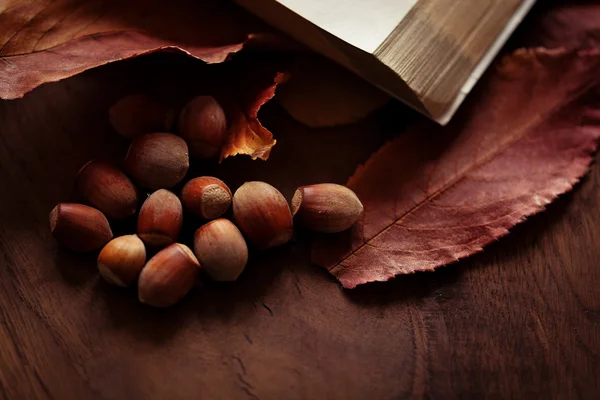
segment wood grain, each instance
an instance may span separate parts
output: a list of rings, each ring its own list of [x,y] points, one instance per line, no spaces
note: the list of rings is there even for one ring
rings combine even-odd
[[[123,94],[145,89],[177,103],[201,90],[194,86],[194,76],[203,70],[198,63],[173,56],[156,56],[100,68],[63,82],[45,85],[20,100],[0,102],[0,398],[6,399],[366,399],[437,398],[598,398],[600,394],[600,231],[600,168],[598,164],[576,189],[479,256],[430,274],[423,273],[345,292],[327,273],[310,264],[303,234],[281,249],[252,255],[251,264],[236,284],[217,284],[203,278],[195,291],[176,307],[160,311],[138,304],[135,292],[112,287],[98,279],[93,255],[84,257],[60,251],[49,237],[47,215],[56,203],[70,198],[75,172],[90,158],[120,159],[128,143],[111,131],[106,109]],[[279,141],[267,163],[237,157],[220,165],[196,164],[191,174],[217,174],[235,188],[248,179],[263,179],[280,188],[289,199],[297,185],[329,181],[344,183],[355,167],[405,123],[396,118],[402,107],[395,103],[353,127],[310,130],[291,120],[278,106],[270,104],[261,117]],[[186,222],[188,234],[197,226],[194,221]],[[114,229],[123,232],[130,228],[127,222]]]

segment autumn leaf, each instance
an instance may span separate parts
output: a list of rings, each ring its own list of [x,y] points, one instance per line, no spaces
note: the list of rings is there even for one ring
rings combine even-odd
[[[572,0],[550,7],[546,7],[536,22],[530,27],[531,34],[526,43],[531,46],[541,46],[549,48],[556,48],[579,49],[592,48],[600,45],[600,3],[592,1]]]
[[[221,151],[221,159],[241,154],[248,155],[252,158],[268,159],[271,150],[276,143],[271,132],[264,127],[258,119],[258,112],[263,105],[275,96],[275,91],[278,85],[286,81],[289,77],[288,73],[278,72],[287,69],[282,63],[273,61],[273,56],[267,61],[253,60],[251,56],[240,60],[236,60],[226,67],[232,67],[230,72],[225,74],[234,78],[228,79],[213,79],[213,84],[217,86],[212,93],[223,105],[227,115],[229,124],[229,132],[227,140]],[[211,85],[208,81],[206,87]]]
[[[320,238],[313,245],[313,262],[326,267],[347,289],[371,281],[385,281],[397,275],[432,270],[478,252],[486,245],[507,234],[509,229],[542,209],[559,195],[568,191],[587,171],[600,134],[600,91],[596,85],[600,77],[600,52],[572,52],[537,49],[519,51],[503,60],[500,66],[484,80],[450,125],[444,128],[426,121],[385,145],[362,166],[348,182],[365,204],[364,216],[350,232]]]
[[[158,51],[176,51],[185,53],[209,63],[223,62],[231,53],[239,51],[251,36],[266,29],[251,17],[228,2],[216,0],[192,1],[183,0],[167,2],[156,0],[94,0],[90,1],[70,0],[3,0],[0,5],[0,98],[9,99],[18,98],[43,83],[56,81],[104,64]]]
[[[107,0],[97,1],[61,0],[5,0],[0,3],[0,99],[17,99],[42,84],[60,80],[101,65],[159,51],[180,52],[208,63],[221,63],[250,43],[265,42],[272,46],[277,42],[263,25],[230,2],[215,0],[193,1],[182,0],[167,2],[156,0]],[[275,143],[272,134],[261,125],[257,118],[258,108],[273,96],[275,86],[281,78],[275,71],[268,77],[260,74],[259,84],[244,84],[237,88],[238,96],[230,96],[232,126],[229,140],[223,151],[223,157],[244,153],[254,158],[267,159],[270,151]],[[239,78],[220,73],[220,79],[239,82]],[[232,73],[245,70],[237,67]]]

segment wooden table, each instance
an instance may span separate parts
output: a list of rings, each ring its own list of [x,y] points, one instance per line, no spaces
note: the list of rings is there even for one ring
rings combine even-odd
[[[90,158],[120,159],[128,145],[110,129],[107,107],[124,94],[145,88],[172,100],[199,91],[192,85],[200,64],[180,58],[155,56],[108,66],[59,83],[45,85],[19,101],[0,101],[0,399],[389,399],[412,398],[600,398],[600,166],[596,165],[575,191],[549,206],[546,212],[515,228],[512,234],[473,258],[434,272],[401,277],[384,284],[371,284],[351,291],[343,290],[331,276],[309,262],[305,236],[301,234],[289,246],[253,256],[251,264],[236,284],[216,284],[204,278],[197,289],[178,306],[160,311],[138,304],[135,291],[108,286],[96,273],[94,255],[82,256],[59,250],[49,234],[47,218],[55,203],[70,199],[75,172]],[[193,174],[219,174],[234,188],[247,179],[263,179],[282,189],[288,199],[297,185],[321,181],[343,182],[386,138],[401,131],[408,118],[401,105],[392,104],[356,126],[310,130],[293,121],[276,103],[265,107],[262,119],[280,140],[267,163],[240,158],[219,165],[195,165]],[[131,228],[131,220],[114,228],[121,233]],[[188,234],[196,227],[188,223]]]

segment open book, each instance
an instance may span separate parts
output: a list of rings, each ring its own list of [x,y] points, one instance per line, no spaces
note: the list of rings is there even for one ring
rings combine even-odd
[[[237,2],[275,27],[286,32],[299,41],[344,66],[415,109],[442,124],[447,123],[513,31],[535,2],[535,0],[237,0]]]

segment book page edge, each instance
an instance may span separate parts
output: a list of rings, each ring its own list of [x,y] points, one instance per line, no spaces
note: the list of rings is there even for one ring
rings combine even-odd
[[[235,0],[237,4],[265,21],[277,29],[285,32],[299,42],[316,52],[332,60],[352,72],[381,90],[409,107],[431,119],[434,119],[423,103],[405,81],[390,68],[378,60],[374,54],[365,51],[335,36],[294,12],[279,2],[274,2],[274,11],[279,7],[279,11],[291,18],[297,18],[302,21],[306,28],[310,28],[312,33],[318,33],[329,47],[326,49],[314,42],[310,42],[306,37],[299,37],[298,32],[279,26],[281,21],[275,21],[257,11],[257,5],[264,4],[270,0],[264,0],[253,2],[255,0]],[[383,83],[379,78],[383,75],[389,75],[389,84]],[[376,74],[373,70],[378,70]]]
[[[480,79],[493,61],[509,38],[526,16],[536,2],[536,0],[525,0],[513,15],[506,26],[475,68],[460,90],[459,93],[455,99],[443,114],[432,117],[436,122],[443,126],[447,125],[476,84]]]

